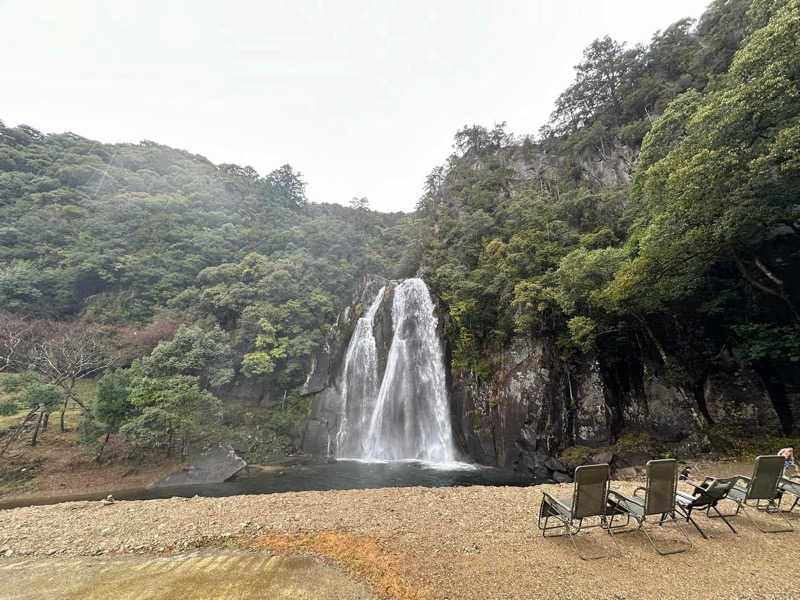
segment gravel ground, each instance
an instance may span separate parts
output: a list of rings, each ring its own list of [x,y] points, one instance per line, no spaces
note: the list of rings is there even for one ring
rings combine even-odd
[[[567,498],[571,493],[571,485],[547,485],[527,488],[480,487],[452,488],[406,488],[290,493],[270,495],[118,502],[106,506],[99,502],[78,502],[0,511],[0,554],[16,559],[21,555],[46,556],[89,555],[126,552],[170,552],[230,538],[238,541],[257,538],[267,532],[318,532],[334,530],[375,537],[385,553],[399,557],[406,580],[432,598],[463,599],[605,598],[612,599],[727,598],[800,600],[796,567],[800,538],[800,511],[790,516],[796,532],[770,535],[760,533],[745,518],[734,519],[739,535],[734,535],[720,521],[697,517],[711,539],[703,540],[693,529],[688,533],[695,547],[687,552],[671,556],[657,556],[640,533],[618,535],[623,557],[587,562],[577,559],[566,538],[542,539],[535,525],[542,490]],[[611,548],[608,536],[596,528],[580,535],[578,542],[588,552]],[[653,532],[663,542],[679,539],[669,527]],[[614,488],[631,492],[638,482],[615,482]],[[756,518],[768,523],[777,517],[759,514]]]

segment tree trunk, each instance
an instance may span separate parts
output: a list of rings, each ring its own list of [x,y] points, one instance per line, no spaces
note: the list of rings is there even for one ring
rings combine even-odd
[[[38,436],[42,423],[44,416],[44,411],[40,409],[39,412],[39,418],[36,425],[31,442],[32,447],[36,445]]]
[[[661,358],[664,365],[667,365],[668,361],[668,357],[663,347],[653,332],[646,320],[646,318],[637,314],[636,317],[650,340],[656,348]]]
[[[42,426],[42,431],[46,432],[48,430],[49,416],[50,413],[45,413]]]
[[[101,457],[108,442],[110,435],[111,431],[107,430],[105,437],[96,457],[95,456],[95,461],[99,463]]]
[[[734,261],[742,277],[755,288],[763,292],[776,297],[782,300],[786,304],[795,323],[800,322],[800,314],[789,296],[786,292],[784,286],[783,281],[776,276],[756,257],[754,263],[759,270],[771,281],[776,284],[778,289],[774,289],[763,283],[755,279],[747,270],[742,260],[734,253]]]
[[[17,439],[21,436],[25,426],[32,416],[36,413],[37,409],[32,409],[26,416],[20,425],[19,425],[15,434],[9,436],[8,440],[0,452],[1,457],[11,444],[11,443]]]
[[[60,412],[60,430],[62,433],[66,432],[65,425],[65,412],[67,407],[68,399],[69,398],[65,399],[64,403]]]

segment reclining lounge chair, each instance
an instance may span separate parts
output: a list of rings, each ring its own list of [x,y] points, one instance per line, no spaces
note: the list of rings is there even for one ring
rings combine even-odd
[[[574,478],[574,490],[570,506],[545,491],[542,501],[538,521],[538,525],[543,537],[557,537],[567,535],[575,551],[582,560],[590,560],[621,555],[621,550],[610,529],[607,517],[607,502],[610,479],[610,469],[608,464],[577,466]],[[606,530],[614,543],[616,552],[591,556],[586,556],[579,551],[574,536],[582,530],[598,526]],[[584,519],[599,518],[599,523],[585,525]],[[561,534],[548,534],[547,532],[558,529],[564,529]],[[557,524],[549,525],[549,519],[555,519]]]
[[[735,516],[742,512],[762,533],[776,533],[793,531],[793,526],[780,510],[780,502],[783,491],[779,486],[784,468],[785,461],[784,457],[777,455],[764,455],[756,458],[752,477],[738,475],[736,483],[729,492],[727,498],[737,504],[736,512],[725,517]],[[786,527],[768,530],[763,528],[748,512],[751,508],[764,512],[780,516],[786,522]]]
[[[710,510],[714,511],[734,533],[738,533],[716,506],[719,502],[727,498],[729,492],[738,480],[736,477],[723,479],[717,479],[707,476],[704,481],[698,485],[689,481],[685,482],[695,488],[691,495],[680,491],[676,492],[676,511],[685,518],[687,522],[691,522],[705,540],[707,536],[692,517],[692,510],[705,511],[710,518]]]
[[[609,491],[609,502],[614,511],[627,516],[625,526],[629,523],[631,517],[638,522],[638,530],[642,532],[655,550],[661,555],[674,554],[688,550],[692,545],[688,536],[675,515],[676,494],[678,478],[678,465],[674,459],[649,460],[646,466],[646,487],[638,487],[630,497],[613,490]],[[645,527],[648,516],[658,515],[658,525],[662,526],[667,521],[673,522],[685,539],[688,546],[670,550],[661,550]],[[613,514],[610,526],[613,527]],[[644,493],[642,497],[638,496],[640,492]]]

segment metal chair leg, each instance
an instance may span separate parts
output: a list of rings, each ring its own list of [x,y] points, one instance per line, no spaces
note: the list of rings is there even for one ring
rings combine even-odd
[[[645,519],[643,519],[640,525],[640,529],[644,534],[655,551],[662,556],[665,555],[680,553],[690,549],[693,547],[692,543],[688,536],[673,512],[673,513],[669,513],[669,521],[673,522],[685,539],[688,545],[688,548],[680,548],[669,551],[662,551],[658,546],[655,541],[644,526]],[[660,526],[664,521],[663,514],[659,524]]]
[[[704,539],[708,539],[707,535],[704,532],[692,517],[691,515],[692,511],[692,507],[686,509],[679,505],[676,505],[678,514],[680,514],[687,522],[692,524],[697,530]]]
[[[742,512],[755,527],[762,533],[773,533],[792,532],[794,529],[791,523],[780,510],[775,513],[783,519],[787,526],[783,528],[775,529],[765,529],[749,514],[749,510],[744,507],[745,506],[741,504]]]
[[[721,518],[726,525],[730,528],[733,533],[737,534],[737,532],[730,522],[728,520],[725,515],[722,514],[716,507],[717,506],[711,506],[710,505],[709,510],[713,508],[713,509],[717,514],[719,518]],[[718,517],[713,517],[713,518],[717,518]],[[709,514],[708,516],[711,518]]]
[[[580,559],[587,561],[621,556],[622,552],[618,542],[612,533],[611,528],[606,525],[604,527],[601,523],[601,528],[605,530],[613,542],[616,550],[609,553],[587,556],[580,552],[580,551],[575,540],[575,536],[580,530],[580,526],[576,530],[574,534],[571,530],[571,528],[567,528],[567,533],[574,550]]]

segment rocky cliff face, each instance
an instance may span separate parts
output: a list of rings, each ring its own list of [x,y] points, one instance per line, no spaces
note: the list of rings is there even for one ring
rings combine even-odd
[[[623,431],[641,432],[670,445],[676,455],[693,456],[709,448],[704,431],[711,424],[733,425],[780,436],[781,422],[765,384],[752,369],[737,363],[711,369],[696,394],[670,381],[655,360],[648,359],[604,366],[590,357],[572,369],[559,359],[553,339],[520,336],[512,340],[499,359],[500,368],[489,380],[479,381],[470,377],[455,377],[452,382],[451,401],[458,442],[476,462],[532,472],[539,478],[551,478],[566,470],[554,457],[567,447],[576,445],[601,448],[614,442]]]
[[[657,359],[646,357],[615,364],[602,364],[592,356],[570,366],[560,359],[554,339],[516,336],[495,359],[496,370],[488,380],[448,373],[451,414],[455,441],[463,457],[478,463],[529,472],[541,479],[566,479],[567,468],[555,458],[567,447],[577,445],[601,449],[613,443],[623,431],[643,432],[673,446],[677,454],[693,455],[707,448],[704,430],[709,424],[727,424],[780,433],[781,421],[767,386],[755,371],[729,357],[710,366],[701,385],[691,391],[669,380]],[[355,323],[375,298],[379,289],[385,286],[383,306],[391,306],[392,284],[383,278],[367,277],[362,282],[352,304],[340,314],[323,351],[315,360],[303,392],[312,396],[312,416],[302,426],[300,444],[305,451],[321,456],[333,456],[340,406],[342,363]],[[380,376],[384,372],[392,328],[390,309],[376,312],[374,331],[378,348]],[[439,302],[439,327],[449,364],[448,344],[445,338],[446,307]]]

